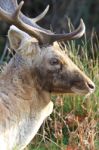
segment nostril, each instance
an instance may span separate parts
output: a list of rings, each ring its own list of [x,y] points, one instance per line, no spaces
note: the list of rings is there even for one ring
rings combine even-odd
[[[93,84],[87,83],[88,87],[93,90],[95,89],[95,85]]]

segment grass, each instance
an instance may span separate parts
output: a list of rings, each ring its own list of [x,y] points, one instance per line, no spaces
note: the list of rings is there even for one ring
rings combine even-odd
[[[95,91],[90,97],[86,98],[83,96],[70,96],[66,95],[56,96],[52,96],[52,100],[54,103],[54,109],[52,114],[51,115],[45,122],[40,129],[38,133],[31,143],[27,148],[29,150],[98,150],[99,148],[99,49],[99,41],[95,32],[92,32],[91,39],[87,41],[86,36],[85,36],[81,43],[82,44],[77,44],[73,41],[69,42],[66,46],[63,42],[62,46],[63,50],[64,48],[68,54],[75,63],[92,79],[96,86],[96,90]],[[95,42],[93,42],[93,41],[93,36],[94,34]],[[66,49],[70,49],[68,53]]]

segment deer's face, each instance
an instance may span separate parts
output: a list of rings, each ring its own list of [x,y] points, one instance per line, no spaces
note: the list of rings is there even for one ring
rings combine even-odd
[[[57,47],[51,46],[43,48],[42,47],[41,51],[36,57],[34,62],[35,66],[35,71],[38,78],[38,84],[45,90],[50,91],[48,92],[61,93],[73,93],[82,94],[86,94],[93,91],[95,87],[93,82],[78,68],[66,54]]]
[[[23,32],[19,30],[16,31],[16,28],[15,30],[11,29],[9,32],[9,35],[10,45],[12,45],[12,48],[16,48],[18,52],[26,58],[28,57],[30,58],[26,60],[30,60],[31,64],[31,70],[35,76],[35,78],[39,87],[43,90],[50,92],[57,93],[71,93],[84,94],[91,93],[94,91],[95,87],[94,83],[79,69],[65,53],[61,50],[60,50],[59,46],[56,46],[52,45],[40,48],[39,43],[36,42],[32,40],[32,37],[28,36],[25,32],[23,35]]]

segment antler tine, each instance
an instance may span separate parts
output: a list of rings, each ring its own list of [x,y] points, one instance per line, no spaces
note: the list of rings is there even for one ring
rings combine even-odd
[[[32,22],[37,22],[44,18],[47,13],[49,9],[49,5],[47,5],[47,6],[43,12],[35,18],[31,19],[34,21]]]
[[[37,29],[34,25],[34,27],[24,22],[19,15],[20,15],[20,11],[24,3],[24,1],[21,1],[19,5],[15,9],[14,13],[12,14],[6,11],[0,7],[0,19],[4,20],[9,23],[15,25],[17,27],[21,30],[22,30],[32,36],[38,39],[38,40],[42,45],[43,41],[43,36],[44,36],[42,32],[43,32],[45,31],[41,31],[42,34],[41,35],[39,29]],[[48,40],[48,37],[47,38]]]
[[[55,41],[63,41],[70,40],[77,39],[81,37],[82,37],[85,32],[85,25],[82,19],[80,20],[80,24],[77,29],[70,33],[64,34],[57,34],[51,35],[51,43],[53,43]]]
[[[14,18],[18,20],[19,20],[19,15],[22,7],[24,3],[24,1],[21,1],[18,6],[18,7],[13,15]]]
[[[6,21],[7,21],[12,24],[14,22],[17,20],[19,20],[19,14],[22,7],[24,3],[24,1],[21,1],[19,5],[18,6],[18,7],[13,14],[10,13],[6,11],[0,7],[0,18]]]

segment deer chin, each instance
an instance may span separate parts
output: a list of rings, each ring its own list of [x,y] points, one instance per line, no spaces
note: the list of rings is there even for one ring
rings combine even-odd
[[[91,93],[92,95],[93,91],[86,90],[82,90],[75,88],[77,87],[72,87],[71,90],[73,92],[76,94],[82,95],[86,95],[87,98]]]

